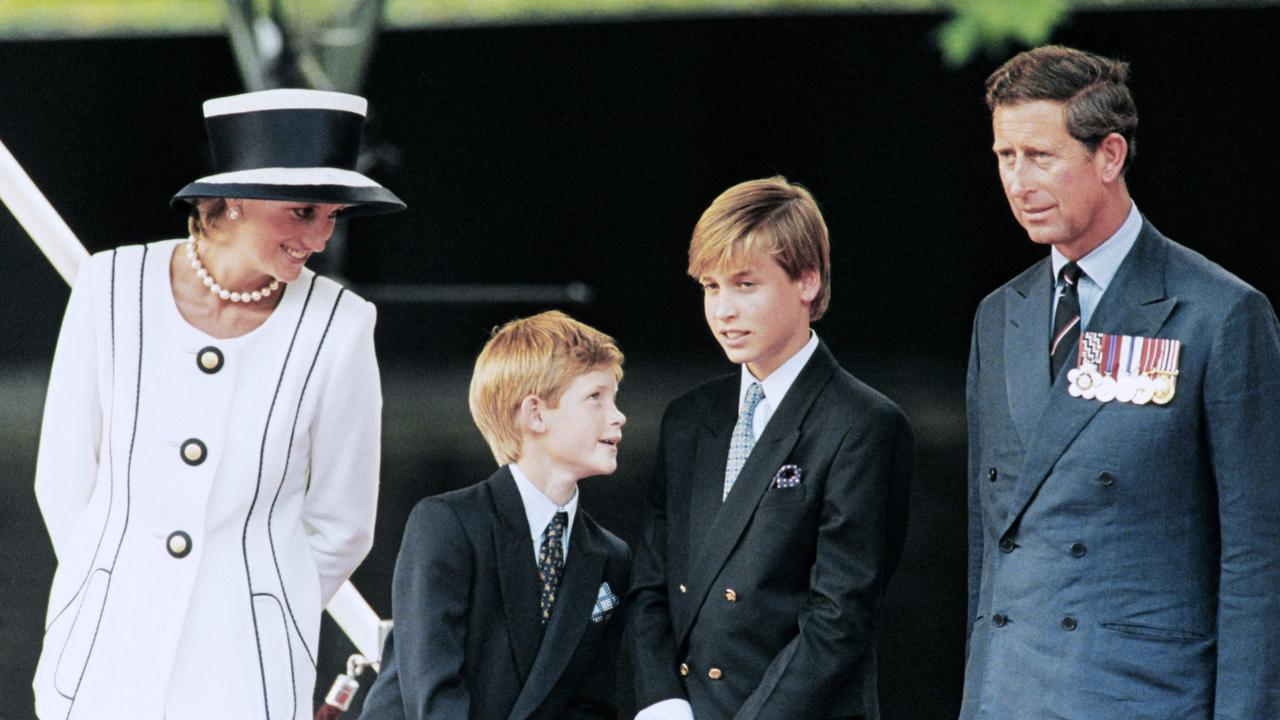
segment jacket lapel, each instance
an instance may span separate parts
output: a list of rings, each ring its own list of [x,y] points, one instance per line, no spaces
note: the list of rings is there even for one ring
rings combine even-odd
[[[509,716],[510,720],[524,720],[538,708],[563,673],[574,654],[591,617],[604,574],[607,553],[601,550],[593,529],[586,521],[584,512],[579,508],[570,534],[568,552],[560,585],[542,643],[532,667]]]
[[[824,344],[820,343],[817,349],[788,391],[781,405],[775,412],[747,459],[728,497],[723,501],[699,547],[691,548],[691,560],[688,586],[690,615],[680,631],[679,643],[683,642],[704,600],[712,582],[729,557],[750,520],[761,498],[771,485],[774,473],[784,463],[800,436],[800,426],[817,396],[830,379],[837,366],[834,358]],[[717,500],[722,493],[723,472],[726,461],[723,457],[719,463],[720,473]],[[727,457],[728,445],[726,441],[724,450]],[[690,520],[697,523],[696,516]]]
[[[1100,301],[1089,322],[1088,331],[1152,337],[1158,333],[1176,304],[1176,298],[1165,297],[1165,274],[1168,241],[1145,221],[1142,231]],[[1096,413],[1105,405],[1101,402],[1071,397],[1067,391],[1068,383],[1064,372],[1055,382],[1038,420],[1031,426],[1036,430],[1027,440],[1023,466],[1018,478],[1009,519],[1001,530],[1002,536],[1012,526],[1045,480],[1057,461]]]
[[[710,402],[703,409],[702,422],[695,437],[695,449],[689,477],[692,482],[689,519],[687,524],[689,557],[687,567],[693,567],[696,561],[703,553],[704,538],[714,519],[721,511],[725,471],[731,438],[737,415],[739,375],[727,379],[709,394]]]
[[[539,601],[540,597],[536,563],[533,556],[531,535],[523,505],[509,469],[504,466],[488,480],[498,522],[494,526],[494,547],[497,560],[500,587],[508,626],[508,634],[520,681],[525,683],[539,646],[529,641],[542,635]]]
[[[1025,448],[1035,438],[1037,422],[1042,415],[1050,393],[1050,373],[1049,340],[1053,295],[1053,281],[1050,262],[1047,258],[1032,267],[1013,283],[1006,295],[1006,320],[1004,344],[1004,359],[1006,370],[1006,393],[1014,423]]]

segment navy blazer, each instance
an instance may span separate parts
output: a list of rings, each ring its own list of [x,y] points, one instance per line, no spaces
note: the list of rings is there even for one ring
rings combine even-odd
[[[616,717],[616,655],[622,628],[620,607],[601,615],[593,612],[603,582],[621,599],[629,580],[628,545],[595,522],[581,507],[575,515],[561,584],[549,624],[541,625],[539,582],[526,513],[510,470],[504,466],[483,483],[420,501],[410,515],[396,566],[392,594],[394,626],[383,651],[381,672],[369,692],[361,717],[368,720],[514,720],[611,719]]]
[[[885,586],[899,558],[906,528],[907,484],[914,457],[912,433],[904,416],[893,403],[840,368],[825,345],[820,345],[789,390],[751,452],[729,496],[722,503],[722,490],[731,434],[738,413],[739,374],[705,384],[672,402],[663,417],[658,458],[649,494],[628,609],[628,627],[638,709],[668,698],[687,698],[698,720],[878,717],[874,634]],[[798,467],[801,483],[793,487],[778,487],[774,480],[787,464]]]
[[[1102,402],[1069,396],[1065,368],[1054,384],[1049,382],[1049,343],[1053,280],[1048,257],[984,299],[977,312],[968,375],[970,542],[968,647],[962,718],[1061,718],[1069,720],[1124,718],[1251,720],[1280,717],[1280,328],[1267,298],[1211,262],[1145,226],[1096,308],[1086,331],[1181,340],[1176,393],[1168,405]]]

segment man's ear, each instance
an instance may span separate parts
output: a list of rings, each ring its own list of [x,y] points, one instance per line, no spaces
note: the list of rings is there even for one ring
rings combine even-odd
[[[1094,161],[1099,173],[1100,178],[1105,182],[1110,183],[1121,177],[1128,152],[1128,143],[1119,133],[1109,133],[1099,144],[1094,155]]]
[[[528,395],[521,402],[518,412],[518,419],[521,427],[534,433],[541,433],[545,431],[545,423],[542,416],[544,405],[543,401],[536,395]]]
[[[801,271],[799,278],[801,285],[801,296],[804,301],[811,303],[815,300],[820,288],[820,278],[817,269],[808,269]]]

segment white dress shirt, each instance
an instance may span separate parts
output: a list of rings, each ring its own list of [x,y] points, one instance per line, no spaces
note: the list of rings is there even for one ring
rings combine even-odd
[[[1102,296],[1138,237],[1144,220],[1134,203],[1126,219],[1113,235],[1084,257],[1076,262],[1084,273],[1079,283],[1080,329],[1085,329]],[[1055,284],[1055,299],[1053,311],[1056,315],[1057,299],[1061,294],[1064,284],[1060,277],[1060,271],[1069,261],[1055,246],[1051,250],[1051,262]]]
[[[568,523],[563,538],[563,555],[567,560],[571,532],[578,504],[579,493],[576,487],[570,500],[566,505],[560,506],[550,499],[532,483],[516,463],[510,463],[509,468],[515,480],[529,524],[535,564],[539,561],[543,534],[557,512],[564,511],[568,513]]]
[[[757,441],[761,436],[765,427],[805,365],[817,349],[818,341],[817,334],[810,330],[810,339],[804,346],[780,366],[762,380],[754,377],[744,363],[741,367],[741,377],[738,408],[742,408],[746,400],[746,395],[750,385],[757,382],[761,384],[764,396],[757,406],[753,419],[752,429],[754,437]]]

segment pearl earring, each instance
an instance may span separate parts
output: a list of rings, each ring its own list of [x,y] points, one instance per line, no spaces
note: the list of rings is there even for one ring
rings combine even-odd
[[[237,207],[233,207],[228,210],[228,216],[230,220],[234,221],[239,220],[241,216],[241,210]]]

